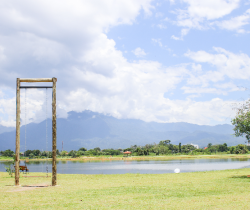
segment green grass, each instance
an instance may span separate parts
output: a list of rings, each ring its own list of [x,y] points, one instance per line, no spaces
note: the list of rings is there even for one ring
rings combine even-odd
[[[3,160],[13,160],[13,157],[9,157],[1,156],[0,157],[1,162]]]
[[[23,187],[14,187],[14,178],[10,178],[6,172],[0,172],[0,209],[98,209],[249,209],[250,197],[250,178],[246,177],[250,173],[250,169],[241,169],[237,170],[231,170],[172,174],[138,174],[104,175],[77,175],[79,174],[66,175],[58,174],[58,187],[35,188],[31,190],[19,191]],[[32,184],[49,183],[51,180],[47,178],[22,178],[20,180],[20,185]],[[31,173],[28,175],[41,175],[41,173]]]

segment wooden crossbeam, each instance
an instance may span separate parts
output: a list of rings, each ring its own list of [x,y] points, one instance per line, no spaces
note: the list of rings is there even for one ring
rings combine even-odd
[[[53,78],[20,78],[20,82],[53,82]]]

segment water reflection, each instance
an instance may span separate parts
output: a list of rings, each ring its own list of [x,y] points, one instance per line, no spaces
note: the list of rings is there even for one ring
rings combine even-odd
[[[2,161],[4,162],[0,162],[1,163],[6,167],[11,165],[12,164],[14,163],[11,161]]]
[[[57,167],[58,173],[69,174],[113,174],[136,173],[148,173],[152,174],[165,173],[173,173],[175,168],[179,168],[183,172],[205,171],[216,170],[232,169],[243,168],[250,168],[250,162],[248,158],[240,159],[235,159],[193,159],[169,160],[163,161],[159,160],[155,161],[151,160],[145,160],[133,161],[129,160],[119,161],[97,161],[93,162],[87,161],[69,161],[67,160],[57,161]],[[42,172],[46,173],[46,167],[48,164],[49,172],[51,172],[52,168],[52,161],[30,161],[26,163],[26,164],[30,172]],[[5,167],[11,164],[11,162],[0,161],[0,171],[5,171]],[[20,161],[20,165],[25,165],[24,161]]]
[[[249,159],[245,158],[241,158],[243,159],[239,159],[239,161],[247,161]]]

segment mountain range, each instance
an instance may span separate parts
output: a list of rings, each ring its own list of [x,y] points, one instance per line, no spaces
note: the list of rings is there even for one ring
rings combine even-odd
[[[233,125],[226,124],[212,126],[204,125],[199,125],[181,122],[177,123],[168,123],[146,122],[134,119],[119,119],[106,115],[90,111],[86,111],[79,113],[73,111],[68,113],[68,118],[57,118],[57,148],[60,150],[74,150],[78,150],[81,146],[90,149],[96,147],[100,147],[101,149],[114,148],[126,148],[132,145],[141,145],[158,143],[162,140],[171,140],[171,144],[187,144],[189,143],[198,144],[200,148],[205,146],[209,143],[216,144],[221,144],[226,143],[230,146],[245,143],[245,138],[241,137],[234,137]],[[25,125],[21,126],[20,133],[20,151],[27,149],[51,150],[52,146],[52,124],[51,119],[47,119],[48,124],[47,129],[48,134],[46,139],[46,120],[39,123],[31,123],[26,125],[26,141],[25,138]],[[0,151],[8,149],[15,150],[15,128],[11,128],[0,126]]]

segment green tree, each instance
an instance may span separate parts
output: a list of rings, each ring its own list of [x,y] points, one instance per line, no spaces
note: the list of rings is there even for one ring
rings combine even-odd
[[[193,145],[189,144],[185,145],[183,145],[182,148],[181,147],[183,153],[188,153],[194,151],[196,149]]]
[[[132,145],[130,148],[133,150],[131,151],[135,151],[136,150],[138,146],[136,145]]]
[[[77,151],[73,151],[71,155],[73,158],[77,157]]]
[[[30,154],[34,152],[31,150],[26,150],[24,153],[25,156],[28,157],[29,157]]]
[[[234,146],[232,146],[232,148],[231,146],[229,150],[231,154],[235,154],[236,147]]]
[[[159,145],[157,145],[153,148],[153,152],[157,155],[161,154],[160,153]]]
[[[34,154],[33,153],[29,153],[29,158],[32,159],[34,158]]]
[[[206,148],[206,152],[209,153],[216,153],[218,150],[218,145],[211,145],[207,150]]]
[[[237,109],[236,117],[231,121],[234,126],[235,136],[245,136],[249,144],[250,142],[250,106],[250,98],[249,100],[244,103],[243,103],[241,107]]]
[[[77,151],[83,151],[83,152],[87,151],[87,149],[83,147],[82,147]]]
[[[2,152],[3,157],[4,156],[9,157],[13,157],[14,153],[12,150],[9,149]]]
[[[86,154],[91,155],[89,156],[94,156],[98,155],[98,151],[93,149],[89,149],[91,150],[88,150]]]
[[[31,152],[35,155],[33,156],[40,156],[41,153],[40,150],[33,150],[33,152]]]
[[[62,151],[61,154],[61,156],[66,156],[67,155],[67,151]]]
[[[122,150],[124,151],[122,152],[129,151],[133,152],[134,150],[131,148],[127,148]]]
[[[139,147],[137,147],[135,151],[135,153],[136,151],[138,156],[142,156],[144,154],[143,150]]]
[[[219,144],[218,147],[218,151],[220,152],[224,152],[228,151],[228,148],[226,143],[222,144]]]
[[[102,150],[98,147],[94,148],[95,151],[100,152]]]
[[[163,154],[167,154],[169,150],[168,147],[164,146],[160,145],[162,146],[159,146],[159,151],[163,156]]]
[[[248,150],[246,146],[247,145],[240,144],[236,146],[235,150],[235,154],[244,154],[248,152]]]
[[[52,158],[52,152],[50,151],[48,151],[48,158]]]
[[[79,157],[84,155],[85,154],[84,151],[77,151],[76,156]]]
[[[149,149],[145,148],[143,151],[145,156],[149,155]]]
[[[159,142],[159,145],[169,145],[171,141],[172,140],[163,140]]]
[[[102,153],[105,155],[120,155],[121,153],[121,151],[119,150],[109,149],[105,149],[101,151],[103,152]]]
[[[74,159],[76,157],[77,151],[73,150],[71,150],[68,154],[68,156],[72,156]]]

